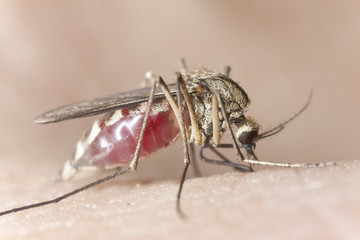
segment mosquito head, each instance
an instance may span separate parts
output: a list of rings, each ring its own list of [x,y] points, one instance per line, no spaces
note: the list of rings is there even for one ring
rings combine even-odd
[[[259,138],[259,130],[260,126],[259,125],[254,119],[250,117],[246,117],[246,119],[242,122],[237,131],[236,136],[240,143],[244,145],[254,145],[255,143]]]

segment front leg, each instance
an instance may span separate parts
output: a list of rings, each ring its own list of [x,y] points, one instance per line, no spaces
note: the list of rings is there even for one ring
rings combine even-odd
[[[234,148],[233,144],[219,144],[219,145],[215,147],[210,145],[205,145],[200,148],[200,153],[199,151],[200,158],[203,162],[216,165],[227,166],[231,167],[239,171],[244,172],[253,172],[252,168],[246,165],[232,162],[228,159],[222,154],[218,151],[215,149],[222,148],[220,149],[227,148],[225,149]],[[207,148],[208,148],[218,156],[221,160],[216,160],[205,157],[203,151]]]

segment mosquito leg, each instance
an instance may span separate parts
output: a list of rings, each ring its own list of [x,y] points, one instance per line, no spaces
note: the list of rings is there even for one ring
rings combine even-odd
[[[189,158],[193,161],[191,162],[192,164],[195,177],[198,177],[202,176],[198,163],[197,158],[196,160],[195,147],[193,142],[191,143],[190,144],[190,150],[191,158]]]
[[[196,116],[195,111],[190,95],[187,90],[186,85],[180,73],[176,73],[177,82],[179,83],[181,92],[183,93],[186,104],[190,117],[191,125],[192,127],[191,140],[194,136],[195,142],[196,144],[200,145],[204,144],[202,142],[202,134],[199,128],[198,120]]]
[[[181,74],[178,73],[177,76],[176,86],[177,90],[177,103],[176,103],[169,90],[167,86],[161,77],[157,78],[157,82],[163,90],[165,96],[171,107],[178,122],[182,136],[183,141],[184,155],[184,167],[180,182],[180,184],[177,196],[177,201],[176,206],[178,214],[181,218],[186,218],[185,214],[182,211],[180,205],[180,199],[183,186],[190,161],[190,157],[188,147],[187,139],[190,138],[190,134],[188,133],[188,129],[185,125],[184,120],[184,109],[182,105],[182,101],[181,87],[182,79]],[[188,106],[189,112],[191,111],[189,105]]]
[[[177,81],[179,84],[181,89],[180,89],[184,96],[186,104],[190,117],[191,124],[192,128],[191,136],[190,139],[194,139],[197,144],[202,145],[202,134],[199,128],[198,120],[196,116],[195,111],[190,95],[187,90],[185,82],[183,79],[181,74],[177,73]],[[195,174],[195,176],[199,176],[201,175],[196,159],[194,151],[194,145],[193,141],[190,145],[190,148],[193,161],[193,166]]]
[[[213,131],[212,142],[213,146],[218,146],[220,141],[220,133],[219,124],[220,126],[219,115],[218,104],[217,97],[218,96],[214,95],[212,97],[212,121]]]
[[[186,217],[181,208],[180,203],[181,194],[186,177],[187,170],[190,163],[190,157],[188,148],[188,144],[186,135],[184,119],[184,109],[182,105],[182,96],[180,88],[181,80],[181,75],[179,74],[176,82],[177,96],[177,103],[180,110],[180,120],[179,124],[182,136],[184,152],[184,167],[178,191],[177,197],[176,208],[178,213],[180,217],[185,218],[187,218]]]
[[[262,165],[278,167],[295,168],[308,168],[317,167],[334,166],[338,164],[336,162],[316,163],[281,163],[275,162],[263,161],[259,160],[254,151],[253,147],[251,146],[244,146],[245,150],[246,148],[247,153],[250,157],[250,159],[246,159],[242,161],[252,164],[255,164]]]
[[[190,113],[190,117],[192,122],[192,126],[194,126],[195,130],[193,130],[195,134],[196,142],[201,142],[201,133],[198,127],[197,120],[195,116],[194,108],[191,100],[189,95],[184,81],[182,78],[181,74],[177,74],[177,81],[181,81],[181,90],[185,96],[185,100],[188,107]],[[201,176],[201,173],[198,164],[196,160],[196,156],[194,146],[195,148],[194,143],[190,143],[191,160],[192,159],[193,159],[192,164],[193,164],[194,174],[196,177]],[[181,73],[186,72],[188,71],[185,60],[186,59],[182,58],[180,60],[180,69]]]
[[[230,75],[231,67],[228,65],[229,66],[225,66],[224,73],[228,78]]]
[[[181,58],[180,61],[180,72],[183,74],[187,72],[188,70],[185,59],[183,58]]]
[[[233,131],[230,124],[228,117],[226,113],[225,108],[220,95],[218,92],[215,92],[217,99],[218,102],[223,116],[226,122],[228,127],[231,134],[231,136],[233,144],[234,145],[237,152],[238,158],[242,160],[246,159],[245,158],[241,152],[239,147],[236,141],[236,139]]]
[[[244,172],[251,172],[254,170],[250,167],[239,163],[234,163],[228,160],[226,157],[216,150],[214,149],[216,148],[210,145],[205,145],[200,148],[200,159],[205,162],[207,163],[231,167],[239,171]],[[213,160],[208,158],[204,156],[203,152],[205,148],[208,148],[213,151],[216,155],[220,157],[223,161],[217,160]],[[222,148],[233,148],[233,145],[231,144],[221,144],[217,147]]]
[[[214,147],[210,145],[205,145],[202,147],[207,148],[208,148],[224,161],[228,162],[232,162],[231,161],[218,151],[217,152],[216,148],[233,148],[233,145],[231,144],[219,144],[218,146]]]
[[[61,201],[71,196],[83,191],[87,189],[95,186],[112,179],[118,176],[123,175],[131,170],[130,168],[126,168],[116,172],[103,178],[86,185],[73,191],[63,195],[54,199],[33,204],[20,207],[5,211],[1,212],[0,211],[0,216],[6,215],[8,214],[17,212],[42,206],[56,203]]]
[[[155,77],[157,78],[155,81],[155,78],[153,74],[149,72],[147,72],[145,76],[146,79],[150,79],[153,81],[153,85],[151,89],[150,94],[145,112],[144,118],[140,134],[137,146],[136,147],[136,148],[133,159],[130,164],[130,169],[133,171],[135,171],[137,167],[139,157],[143,139],[146,127],[146,126],[149,116],[150,111],[154,96],[155,89],[157,84],[158,80],[160,77]]]
[[[251,164],[255,164],[269,166],[277,167],[294,168],[308,168],[317,167],[336,166],[337,164],[336,162],[316,163],[283,163],[264,161],[259,160],[258,158],[252,149],[247,146],[241,146],[241,147],[246,149],[248,155],[254,159],[244,159],[243,161]],[[231,162],[227,158],[215,149],[219,148],[232,148],[235,146],[232,144],[221,144],[215,148],[210,145],[206,145],[200,148],[200,159],[205,162],[210,163],[211,163],[208,158],[204,157],[203,152],[205,148],[209,148],[211,150],[219,157],[224,161],[229,162]],[[226,164],[225,164],[219,163],[219,165],[228,165]],[[217,160],[211,160],[214,161],[219,161]]]
[[[255,154],[253,152],[252,154],[255,159],[244,159],[243,161],[251,164],[255,164],[262,165],[278,167],[293,168],[305,168],[322,167],[331,166],[335,166],[338,164],[335,162],[315,163],[284,163],[274,162],[262,161],[258,160]]]

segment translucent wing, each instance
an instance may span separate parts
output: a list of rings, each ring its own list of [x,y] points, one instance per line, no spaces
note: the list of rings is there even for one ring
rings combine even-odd
[[[148,100],[150,92],[150,88],[144,88],[126,92],[120,93],[88,101],[80,102],[64,106],[58,108],[44,113],[35,118],[34,123],[51,123],[76,118],[86,117],[88,116],[97,115],[106,112],[124,108],[130,108]],[[162,90],[156,87],[154,99],[160,99],[165,97]],[[176,95],[175,84],[168,84],[168,88],[174,97]]]

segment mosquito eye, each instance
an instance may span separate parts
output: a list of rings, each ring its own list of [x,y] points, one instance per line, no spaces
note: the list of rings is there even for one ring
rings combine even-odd
[[[239,141],[243,144],[250,144],[256,142],[258,137],[258,132],[256,131],[238,131],[237,133],[237,137]]]
[[[236,136],[240,143],[245,144],[251,144],[255,143],[258,139],[259,135],[259,126],[255,121],[255,120],[248,116],[241,126],[239,126]]]

